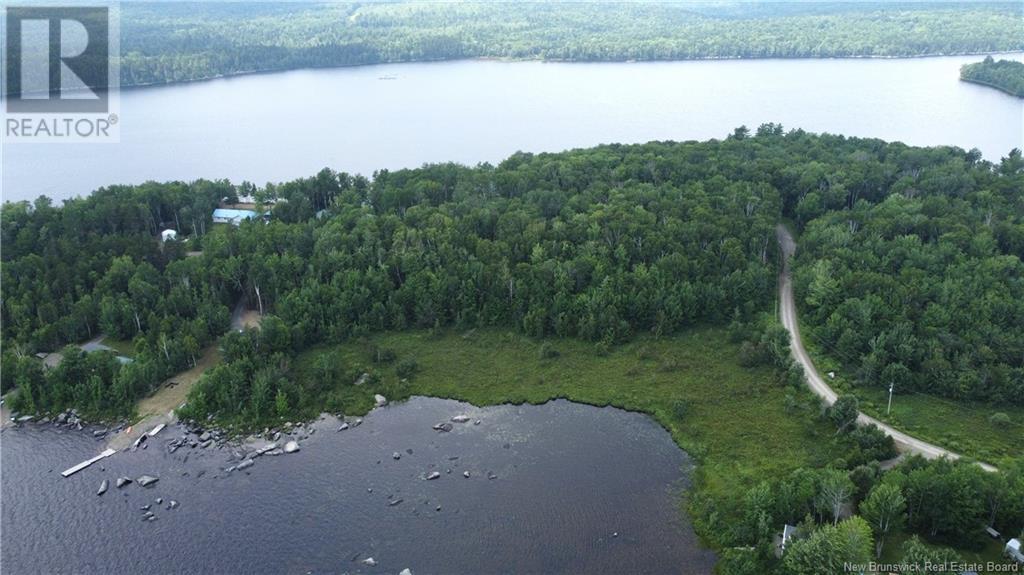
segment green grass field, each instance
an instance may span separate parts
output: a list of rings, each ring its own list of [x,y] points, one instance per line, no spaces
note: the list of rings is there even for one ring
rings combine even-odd
[[[978,551],[974,551],[959,549],[955,551],[963,562],[973,564],[986,564],[990,562],[1010,568],[1014,564],[1003,555],[1005,541],[989,540],[984,548]],[[902,532],[892,535],[886,542],[879,563],[898,563],[902,557],[902,546],[905,541],[910,539],[911,535]]]
[[[131,357],[135,355],[134,343],[130,340],[118,340],[107,337],[105,337],[101,343],[115,350],[119,354],[127,357]]]
[[[836,371],[836,378],[830,382],[834,388],[855,394],[861,402],[861,410],[906,432],[964,455],[997,465],[1001,458],[1022,455],[1024,431],[1024,408],[1007,405],[974,404],[916,393],[894,395],[891,413],[886,415],[888,394],[886,389],[855,387],[839,362],[829,357],[806,336],[804,342],[820,373]],[[995,424],[988,419],[997,412],[1006,413],[1010,419],[1009,425]]]
[[[299,357],[300,377],[315,377],[312,367],[318,354],[340,354],[348,371],[377,373],[381,380],[374,385],[356,387],[341,381],[329,392],[328,407],[350,414],[364,413],[372,406],[372,394],[378,391],[392,400],[418,395],[459,399],[479,406],[507,403],[541,403],[557,397],[599,406],[609,405],[650,414],[669,431],[676,442],[699,461],[691,496],[697,495],[705,514],[727,522],[747,489],[764,478],[781,476],[801,466],[823,466],[834,458],[833,429],[820,422],[811,408],[794,406],[793,391],[776,382],[770,368],[742,368],[737,362],[737,346],[727,340],[724,330],[703,328],[670,338],[639,337],[627,344],[602,354],[594,344],[573,340],[552,340],[547,343],[559,353],[557,357],[541,359],[541,342],[507,331],[479,330],[464,334],[448,333],[439,336],[421,331],[374,335],[359,343],[313,349]],[[415,358],[420,370],[405,383],[395,374],[395,366],[405,358]],[[373,362],[373,345],[393,350],[397,359],[388,365]],[[707,543],[713,544],[713,527],[698,528]]]

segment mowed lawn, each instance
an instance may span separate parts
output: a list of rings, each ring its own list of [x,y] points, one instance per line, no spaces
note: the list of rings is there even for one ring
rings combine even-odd
[[[603,353],[592,343],[573,340],[546,340],[559,356],[543,359],[540,352],[543,342],[505,331],[485,330],[437,335],[422,331],[373,335],[359,342],[307,351],[298,361],[304,377],[314,377],[312,367],[318,354],[339,354],[348,371],[377,373],[381,380],[373,386],[352,386],[350,380],[336,383],[327,404],[354,415],[370,409],[373,393],[380,392],[393,401],[415,394],[463,400],[479,406],[506,403],[540,403],[557,398],[648,413],[661,423],[679,444],[701,463],[694,478],[697,491],[720,503],[741,499],[745,490],[764,478],[780,476],[802,466],[823,466],[834,458],[832,443],[833,430],[818,421],[812,409],[786,408],[786,395],[795,393],[776,381],[770,368],[742,368],[737,361],[738,346],[728,341],[723,329],[699,328],[677,336],[660,338],[641,337]],[[394,367],[406,358],[415,358],[419,368],[415,375],[402,383]],[[374,363],[373,345],[393,351],[397,358],[388,364]],[[728,516],[737,509],[721,508],[720,513]]]

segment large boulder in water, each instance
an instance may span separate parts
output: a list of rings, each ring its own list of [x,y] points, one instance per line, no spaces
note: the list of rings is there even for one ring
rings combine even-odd
[[[434,480],[440,477],[441,475],[439,472],[435,471],[429,473],[426,477],[427,480]]]
[[[284,447],[284,453],[292,453],[296,452],[300,450],[299,444],[293,440],[287,442]]]
[[[108,480],[104,479],[101,483],[98,489],[97,493],[98,497],[99,495],[103,495],[108,489],[109,484]]]
[[[126,485],[132,482],[131,478],[125,477],[119,477],[116,481],[116,486],[117,488],[121,488]]]
[[[159,479],[159,478],[147,475],[142,475],[135,480],[143,487],[148,487],[156,483]]]
[[[469,421],[470,419],[469,415],[461,414],[460,415],[452,416],[451,421],[457,423],[464,423]]]

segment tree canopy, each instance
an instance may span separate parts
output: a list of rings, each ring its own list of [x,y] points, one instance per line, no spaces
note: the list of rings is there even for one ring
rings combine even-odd
[[[918,149],[895,143],[791,132],[769,123],[752,135],[744,128],[722,141],[605,146],[554,154],[516,154],[496,166],[429,165],[418,169],[378,172],[370,179],[325,169],[314,177],[263,187],[206,181],[109,187],[56,208],[46,198],[2,207],[4,357],[54,350],[99,334],[133,341],[136,362],[108,377],[100,372],[106,399],[90,405],[122,410],[157,381],[194,361],[197,350],[227,330],[230,306],[243,299],[274,317],[276,368],[287,376],[287,357],[319,342],[341,341],[373,331],[442,326],[510,326],[532,336],[571,336],[613,345],[641,332],[668,334],[698,323],[751,323],[773,302],[779,258],[773,226],[783,217],[792,217],[804,228],[795,280],[806,321],[820,328],[823,343],[860,370],[863,385],[886,385],[896,377],[902,386],[944,395],[1019,403],[1024,397],[1024,325],[1022,161],[1017,151],[996,165],[956,148]],[[270,221],[214,226],[209,215],[221,199],[244,194],[269,200]],[[5,369],[5,388],[34,377],[32,405],[41,411],[78,403],[79,394],[46,391],[49,379]],[[785,332],[769,329],[747,349],[753,362],[762,356],[784,369],[789,366]],[[234,412],[247,402],[262,362],[246,372],[238,397],[207,403],[212,412]],[[188,242],[158,242],[160,229],[175,228]],[[284,376],[261,380],[275,398]],[[118,376],[137,379],[114,389]]]

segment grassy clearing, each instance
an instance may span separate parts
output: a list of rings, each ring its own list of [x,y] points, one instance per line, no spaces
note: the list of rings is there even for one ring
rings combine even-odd
[[[118,340],[106,337],[100,342],[103,344],[113,349],[120,355],[128,357],[133,357],[135,354],[133,341],[129,340]]]
[[[979,564],[986,564],[990,562],[1001,565],[1013,565],[1003,554],[1006,541],[989,540],[983,549],[976,551],[957,549],[956,552],[964,563]],[[898,563],[902,558],[902,544],[912,537],[908,533],[900,532],[893,535],[887,540],[879,563]]]
[[[783,475],[801,466],[823,466],[835,457],[831,429],[806,408],[794,406],[794,392],[778,383],[769,368],[742,368],[737,362],[737,346],[728,341],[723,329],[700,328],[678,336],[658,339],[643,337],[603,354],[593,343],[570,340],[553,340],[546,343],[558,353],[557,357],[542,358],[543,343],[506,331],[476,330],[467,334],[414,332],[379,334],[360,342],[312,349],[299,358],[300,377],[316,378],[313,367],[319,354],[339,354],[349,372],[369,372],[380,377],[374,385],[355,387],[349,381],[339,382],[328,391],[327,406],[351,414],[365,412],[372,406],[372,393],[379,392],[394,400],[419,394],[456,399],[479,405],[510,403],[540,403],[557,398],[648,413],[667,429],[677,443],[701,463],[694,477],[696,493],[711,501],[723,521],[738,511],[733,505],[747,489],[766,477]],[[402,382],[395,368],[407,358],[415,358],[419,369],[413,377]],[[394,351],[395,360],[385,364],[374,362],[373,346]],[[705,540],[713,544],[713,537],[705,531]]]
[[[970,457],[995,464],[1003,457],[1022,456],[1022,444],[1020,438],[1024,436],[1024,408],[1006,405],[971,404],[917,393],[894,395],[891,413],[886,416],[887,390],[854,386],[852,382],[852,374],[846,373],[840,363],[823,352],[821,348],[810,342],[814,339],[805,336],[805,344],[821,374],[836,371],[836,378],[829,381],[835,389],[855,394],[860,401],[862,411],[915,436]],[[998,412],[1007,414],[1011,420],[1009,424],[994,423],[989,419]]]

